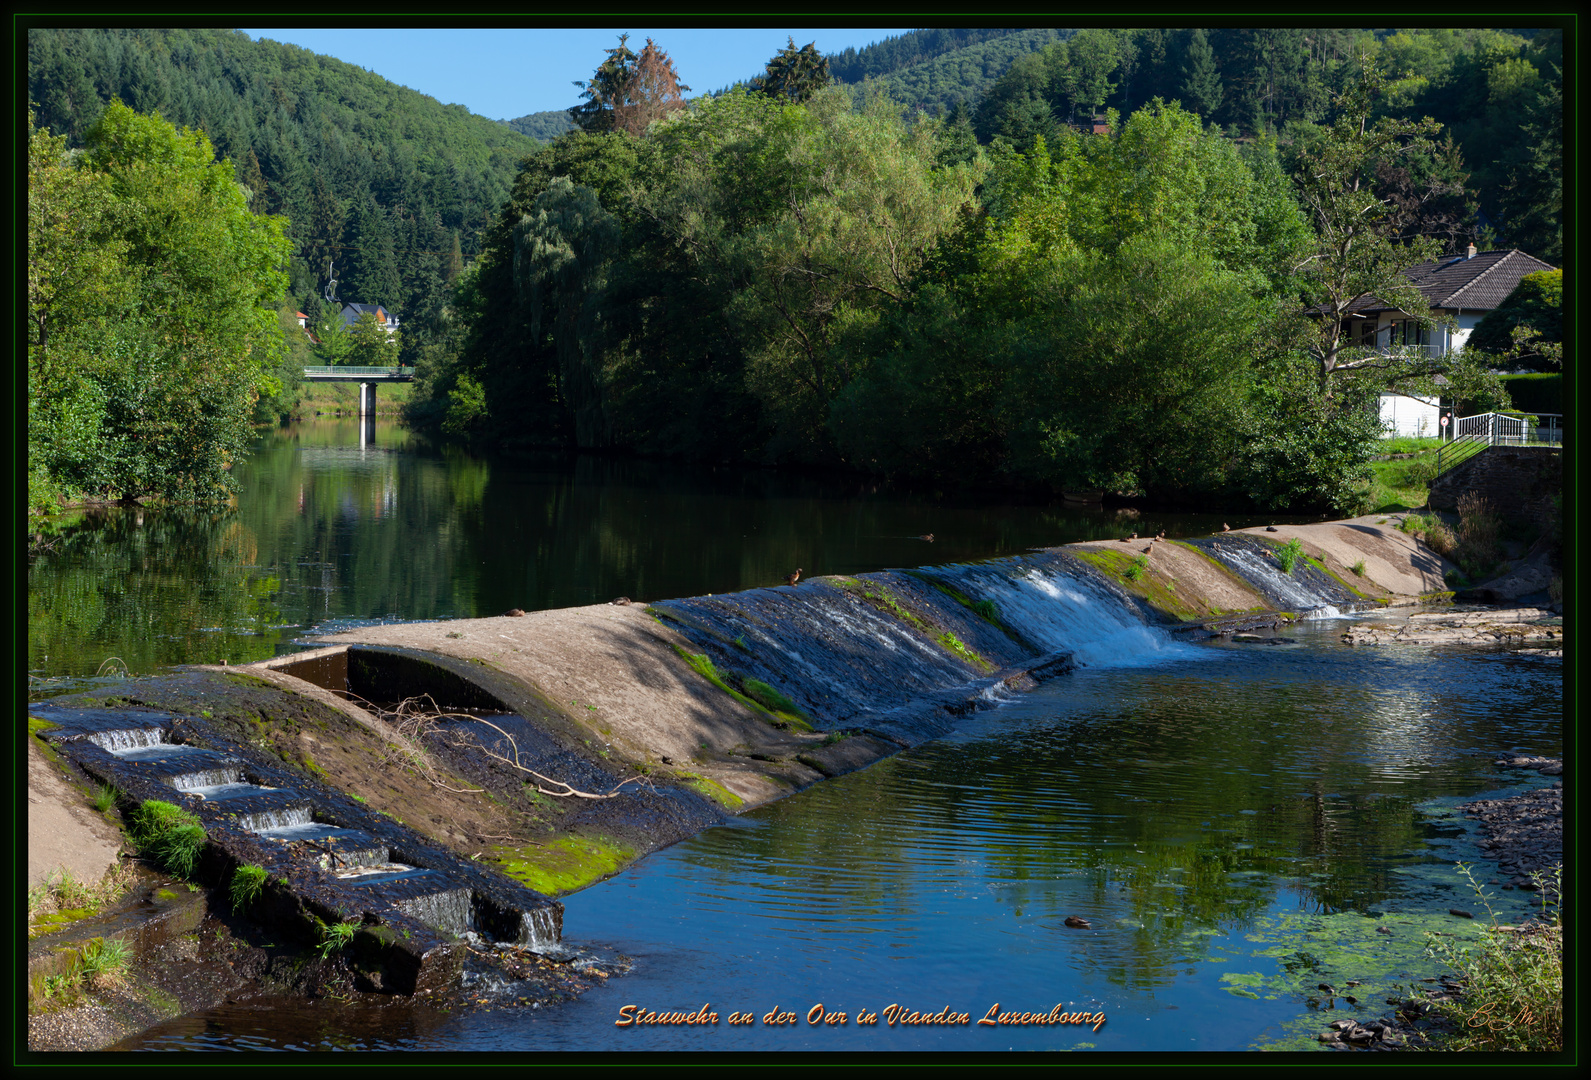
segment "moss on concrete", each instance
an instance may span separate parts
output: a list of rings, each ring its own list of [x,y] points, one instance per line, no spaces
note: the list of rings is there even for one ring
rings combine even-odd
[[[921,633],[940,647],[976,669],[985,672],[993,670],[993,664],[959,640],[953,633],[939,629],[910,609],[883,583],[851,577],[837,576],[830,579],[838,588],[860,598],[878,610],[890,615]],[[967,606],[975,611],[976,606],[967,601]]]
[[[736,810],[744,805],[744,800],[719,782],[698,774],[680,773],[678,777],[684,785],[730,810]]]
[[[613,874],[635,859],[636,851],[605,837],[574,834],[559,837],[545,844],[532,844],[519,847],[499,846],[490,850],[499,870],[544,895],[559,896],[581,889]]]
[[[787,697],[767,684],[740,676],[733,672],[720,673],[707,655],[689,652],[675,644],[674,650],[695,671],[710,683],[777,727],[809,732],[814,730],[810,722]],[[765,695],[789,707],[785,708],[757,700]],[[740,683],[742,688],[732,685],[732,681]]]
[[[1143,599],[1151,606],[1177,622],[1190,622],[1213,615],[1224,614],[1219,610],[1202,606],[1196,607],[1176,595],[1173,582],[1162,574],[1151,564],[1144,570],[1130,574],[1139,564],[1136,558],[1112,550],[1094,549],[1082,549],[1070,552],[1077,558],[1093,567],[1134,595]]]

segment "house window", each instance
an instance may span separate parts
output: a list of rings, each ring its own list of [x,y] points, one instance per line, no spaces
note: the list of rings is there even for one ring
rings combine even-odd
[[[1415,320],[1395,320],[1391,325],[1391,344],[1395,346],[1426,346],[1430,344],[1430,329]]]
[[[1359,321],[1359,345],[1365,348],[1376,348],[1377,319],[1367,318]]]

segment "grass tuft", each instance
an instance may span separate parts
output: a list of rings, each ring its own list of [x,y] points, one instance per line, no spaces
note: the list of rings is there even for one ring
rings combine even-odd
[[[357,919],[331,924],[327,924],[318,920],[321,938],[318,948],[322,959],[328,959],[351,943],[361,924]]]
[[[121,794],[117,788],[109,784],[100,784],[96,790],[92,800],[92,804],[95,810],[101,813],[107,813],[114,808]]]
[[[234,873],[230,887],[230,896],[234,913],[249,906],[261,895],[268,878],[268,873],[264,868],[256,865],[243,865],[238,867]]]
[[[1299,538],[1294,537],[1278,548],[1277,553],[1278,560],[1284,572],[1290,576],[1293,572],[1296,564],[1302,553],[1302,543]]]
[[[191,876],[205,841],[204,829],[197,816],[172,804],[158,800],[147,800],[135,811],[129,827],[140,852],[170,872],[184,878]]]
[[[1427,953],[1449,963],[1461,977],[1464,989],[1460,997],[1430,1002],[1435,1011],[1453,1021],[1457,1030],[1443,1041],[1443,1050],[1553,1052],[1562,1050],[1563,990],[1561,901],[1562,865],[1556,866],[1551,876],[1533,875],[1543,895],[1543,920],[1518,927],[1500,926],[1488,898],[1466,864],[1459,867],[1488,911],[1492,923],[1477,949],[1458,949],[1435,935],[1427,934]]]

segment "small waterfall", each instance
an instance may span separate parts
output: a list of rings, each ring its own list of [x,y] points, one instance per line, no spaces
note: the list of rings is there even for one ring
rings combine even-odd
[[[130,729],[96,732],[88,735],[87,739],[111,753],[120,756],[126,751],[163,745],[164,741],[164,731],[158,727],[146,729]]]
[[[312,810],[307,806],[249,812],[240,814],[237,820],[239,827],[252,832],[263,832],[288,826],[307,824],[311,821]]]
[[[992,602],[1002,622],[1047,652],[1070,650],[1080,666],[1101,667],[1135,666],[1204,655],[1197,650],[1174,640],[1163,630],[1147,625],[1138,613],[1089,573],[1054,556],[1039,555],[974,564],[960,564],[925,569],[920,573],[950,585],[975,602]]]
[[[1343,598],[1323,590],[1307,577],[1287,575],[1265,555],[1242,544],[1221,543],[1210,545],[1213,553],[1279,607],[1297,612],[1301,618],[1312,619],[1338,617],[1344,613],[1338,605],[1345,603]],[[1295,565],[1295,572],[1305,564],[1301,561]]]
[[[125,761],[159,760],[168,763],[184,757],[203,756],[209,757],[213,752],[197,747],[180,744],[157,743],[150,746],[133,747],[109,751],[116,757]]]
[[[242,772],[239,766],[220,766],[169,777],[168,783],[179,791],[195,794],[208,800],[231,798],[272,790],[241,782]]]
[[[559,921],[556,909],[550,906],[538,907],[522,912],[518,943],[533,947],[558,945],[561,940]]]
[[[258,831],[257,836],[280,843],[301,843],[317,854],[317,861],[322,869],[359,868],[386,865],[390,857],[390,850],[367,833],[314,822]]]
[[[394,906],[404,913],[420,922],[456,936],[461,936],[476,929],[471,891],[467,888],[458,888],[398,901]]]

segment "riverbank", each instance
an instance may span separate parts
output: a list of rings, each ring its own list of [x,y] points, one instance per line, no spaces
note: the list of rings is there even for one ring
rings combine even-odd
[[[1563,903],[1563,779],[1556,779],[1551,785],[1502,798],[1482,798],[1464,804],[1459,808],[1472,822],[1487,858],[1469,873],[1483,907],[1487,907],[1486,886],[1541,893],[1541,914],[1519,926],[1493,924],[1484,930],[1495,938],[1480,948],[1480,966],[1516,947],[1536,947],[1526,939],[1554,933]],[[1395,1007],[1391,1013],[1368,1021],[1338,1020],[1317,1037],[1334,1050],[1444,1049],[1445,1042],[1472,1035],[1454,1020],[1486,1008],[1496,987],[1474,988],[1461,976],[1428,979],[1432,985],[1420,995],[1387,1001]],[[1516,1038],[1528,1042],[1536,1030],[1562,1028],[1562,985],[1560,972],[1556,985],[1524,985],[1531,976],[1491,972],[1493,978],[1512,980],[1509,993],[1518,997],[1503,1003],[1503,1013],[1512,1016],[1527,1001],[1544,1013],[1519,1021]],[[1500,768],[1534,771],[1545,777],[1563,777],[1565,767],[1560,759],[1536,757],[1501,757],[1493,763]],[[1449,912],[1455,919],[1471,919],[1481,912],[1455,908]],[[1561,934],[1545,945],[1561,950]],[[1491,1048],[1502,1048],[1511,1040],[1504,1036]]]
[[[117,695],[121,702],[193,715],[203,709],[266,747],[279,761],[412,825],[459,857],[480,859],[548,894],[574,891],[714,821],[859,767],[944,731],[965,711],[992,703],[989,690],[1004,692],[1065,673],[1071,659],[1017,640],[1015,598],[976,599],[945,575],[882,573],[661,605],[615,604],[477,619],[364,628],[327,638],[323,649],[241,669],[211,668],[181,680],[151,681]],[[1188,542],[1120,539],[1073,545],[1018,563],[1042,578],[1046,566],[1093,567],[1109,589],[1156,623],[1208,635],[1256,621],[1287,622],[1281,591],[1304,581],[1342,605],[1412,603],[1430,582],[1441,570],[1415,542],[1386,523],[1360,521],[1250,530]],[[716,632],[703,617],[754,602],[772,631],[815,604],[851,626],[871,625],[931,659],[956,693],[905,688],[913,706],[868,720],[852,706],[823,711],[798,704],[745,668],[759,639]],[[438,693],[438,685],[474,686],[535,726],[514,729],[513,753],[489,760],[447,743],[447,717],[395,748],[420,752],[420,759],[385,756],[403,702]],[[272,698],[315,702],[349,720],[331,740],[313,726],[277,720]],[[598,796],[623,783],[655,794],[644,813],[626,799],[559,799],[547,786],[566,782]],[[1294,538],[1300,543],[1299,575],[1278,573],[1272,552]],[[366,704],[345,699],[314,679],[347,689],[359,681]],[[1258,567],[1258,582],[1235,574],[1221,556]],[[311,668],[340,656],[345,672],[321,677]],[[526,793],[526,766],[541,776]]]

